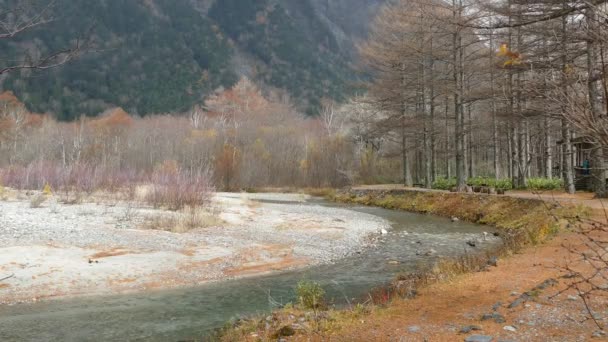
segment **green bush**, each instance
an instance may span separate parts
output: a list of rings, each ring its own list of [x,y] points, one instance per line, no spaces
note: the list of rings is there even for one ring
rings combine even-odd
[[[454,187],[456,186],[456,179],[454,178],[446,179],[448,178],[438,178],[433,182],[432,187],[433,189],[444,190],[449,190]]]
[[[497,189],[510,190],[513,188],[512,181],[511,179],[507,178],[502,178],[504,179],[493,180],[493,187]]]
[[[495,180],[485,177],[478,177],[469,178],[466,183],[470,186],[491,186],[491,183]]]
[[[302,280],[297,285],[296,289],[296,293],[299,302],[302,307],[308,309],[317,309],[325,305],[325,292],[318,282]]]
[[[556,178],[552,179],[544,178],[529,178],[528,181],[528,189],[535,190],[555,190],[564,188],[564,183],[562,179]]]

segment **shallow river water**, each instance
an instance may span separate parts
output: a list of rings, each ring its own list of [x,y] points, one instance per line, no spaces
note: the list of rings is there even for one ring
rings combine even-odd
[[[330,299],[339,304],[362,297],[373,287],[387,283],[400,271],[410,271],[441,256],[454,256],[495,247],[500,241],[494,238],[480,243],[474,250],[465,243],[472,239],[482,239],[482,231],[488,231],[488,227],[460,222],[453,223],[448,219],[369,207],[349,207],[349,209],[382,217],[392,222],[392,230],[374,247],[330,265],[316,266],[305,269],[264,276],[213,283],[188,289],[179,289],[146,293],[50,301],[42,303],[0,307],[0,341],[175,341],[202,338],[215,328],[240,315],[262,314],[272,309],[273,305],[293,301],[295,284],[302,279],[315,280],[322,284]],[[292,205],[334,205],[313,200],[306,203],[295,203]],[[437,252],[432,256],[423,256],[431,249]]]

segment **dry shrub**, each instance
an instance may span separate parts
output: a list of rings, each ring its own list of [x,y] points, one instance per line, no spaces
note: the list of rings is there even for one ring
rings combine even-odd
[[[181,170],[175,161],[167,161],[155,170],[150,180],[151,186],[146,196],[146,201],[151,204],[156,208],[165,207],[171,210],[179,210],[188,207],[195,208],[209,203],[212,191],[210,172],[205,170],[189,172]]]
[[[179,210],[188,206],[192,207],[201,206],[208,203],[212,190],[210,173],[206,170],[187,172],[178,167],[176,162],[169,161],[164,163],[151,174],[128,168],[120,169],[108,168],[84,163],[65,166],[56,163],[46,162],[37,162],[24,166],[15,165],[5,169],[0,169],[0,183],[18,190],[39,190],[49,186],[56,194],[60,195],[64,203],[76,203],[81,200],[83,193],[89,195],[97,191],[102,191],[114,194],[126,195],[128,199],[134,199],[137,187],[143,184],[152,183],[148,193],[144,196],[144,200],[156,207],[166,207],[172,210]]]
[[[48,185],[51,189],[68,195],[73,192],[77,192],[90,194],[97,190],[102,190],[112,192],[122,191],[134,186],[138,183],[146,180],[146,176],[131,169],[113,169],[96,166],[89,164],[76,164],[67,166],[63,166],[57,163],[47,162],[35,162],[26,166],[14,165],[0,171],[0,182],[5,185],[20,190],[37,190],[42,189]]]

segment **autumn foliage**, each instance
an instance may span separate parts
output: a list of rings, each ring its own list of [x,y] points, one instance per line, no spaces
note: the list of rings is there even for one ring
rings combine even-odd
[[[22,189],[41,189],[47,184],[62,193],[89,192],[101,190],[133,192],[134,187],[149,185],[146,200],[154,206],[175,209],[199,205],[207,200],[210,190],[215,187],[228,190],[234,190],[268,186],[340,186],[352,182],[347,171],[354,166],[353,144],[340,124],[328,129],[321,119],[307,118],[297,112],[282,94],[265,94],[245,77],[232,88],[217,92],[202,105],[185,114],[158,115],[142,118],[131,115],[121,108],[114,108],[95,118],[82,117],[75,122],[58,122],[47,116],[29,113],[13,94],[5,93],[0,98],[0,181],[6,186]]]

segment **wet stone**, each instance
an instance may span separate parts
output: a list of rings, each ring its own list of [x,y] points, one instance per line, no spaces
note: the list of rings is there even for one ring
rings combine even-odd
[[[418,326],[410,326],[409,328],[408,326],[408,331],[412,333],[416,333],[421,331],[421,328]]]
[[[483,329],[480,326],[476,325],[468,325],[462,327],[459,332],[465,334],[469,333],[472,331],[478,331]]]
[[[493,341],[493,337],[492,336],[484,335],[472,335],[465,338],[464,342],[491,342]]]

